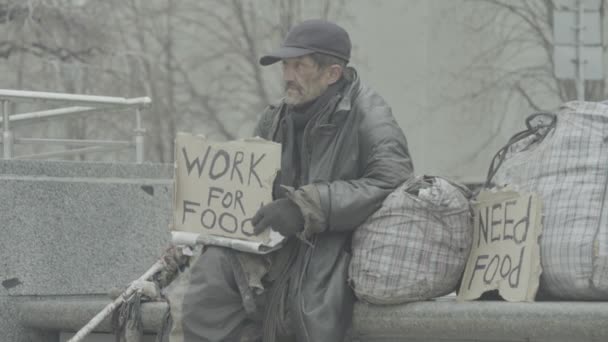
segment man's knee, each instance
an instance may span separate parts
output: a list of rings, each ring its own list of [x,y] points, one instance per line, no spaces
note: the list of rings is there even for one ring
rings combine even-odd
[[[232,250],[226,248],[213,246],[207,246],[203,251],[201,256],[197,261],[209,267],[222,267],[229,266],[230,262],[228,261],[235,256],[231,255],[234,253]]]
[[[236,259],[231,250],[218,247],[208,247],[191,266],[191,275],[188,287],[185,294],[182,309],[183,315],[182,328],[187,341],[211,341],[226,340],[226,336],[230,334],[245,319],[245,315],[240,294],[236,286],[233,266]]]
[[[219,286],[223,286],[232,285],[234,282],[233,270],[235,257],[232,250],[225,248],[212,246],[208,246],[202,253],[191,267],[191,283],[206,284],[212,287],[214,283]]]

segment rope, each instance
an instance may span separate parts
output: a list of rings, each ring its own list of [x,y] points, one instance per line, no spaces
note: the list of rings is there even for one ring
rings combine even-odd
[[[487,188],[491,187],[493,178],[505,160],[510,148],[516,143],[531,136],[535,136],[538,138],[529,144],[536,142],[542,142],[551,131],[556,127],[557,121],[557,116],[553,113],[536,113],[529,116],[526,120],[526,129],[517,133],[510,138],[506,145],[503,146],[494,156],[491,162],[486,179],[485,186]],[[544,117],[549,119],[548,123],[543,122],[541,119],[534,127],[532,121],[539,117]]]

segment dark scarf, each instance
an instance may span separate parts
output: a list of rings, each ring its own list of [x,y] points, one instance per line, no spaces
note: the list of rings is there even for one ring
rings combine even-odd
[[[286,111],[283,118],[284,122],[283,128],[281,170],[281,184],[297,188],[308,180],[302,178],[302,151],[303,135],[305,128],[312,118],[329,110],[333,110],[333,108],[329,108],[330,104],[335,104],[331,100],[342,91],[346,82],[343,78],[329,86],[324,93],[315,99],[307,103],[296,106],[286,106]]]

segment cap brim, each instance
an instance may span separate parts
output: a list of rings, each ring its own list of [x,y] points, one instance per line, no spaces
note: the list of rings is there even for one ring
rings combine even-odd
[[[280,47],[279,49],[270,54],[260,57],[259,63],[263,66],[271,65],[283,59],[288,58],[293,58],[302,56],[313,53],[315,51],[307,49],[294,47]]]

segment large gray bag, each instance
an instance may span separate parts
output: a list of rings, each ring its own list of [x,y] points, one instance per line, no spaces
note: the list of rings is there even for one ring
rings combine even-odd
[[[350,278],[355,294],[359,299],[376,304],[394,304],[428,299],[450,293],[457,287],[468,257],[472,240],[472,217],[466,189],[439,177],[417,177],[406,182],[386,198],[381,208],[354,232],[352,244],[352,257],[350,267]]]
[[[499,153],[490,172],[489,179],[493,178],[495,184],[503,185],[510,184],[524,191],[535,192],[540,195],[543,203],[543,231],[540,239],[542,272],[540,286],[540,292],[565,299],[608,299],[608,226],[606,204],[606,187],[608,183],[608,105],[588,102],[568,102],[555,114],[538,114],[527,120],[528,128],[517,142],[513,141]]]

